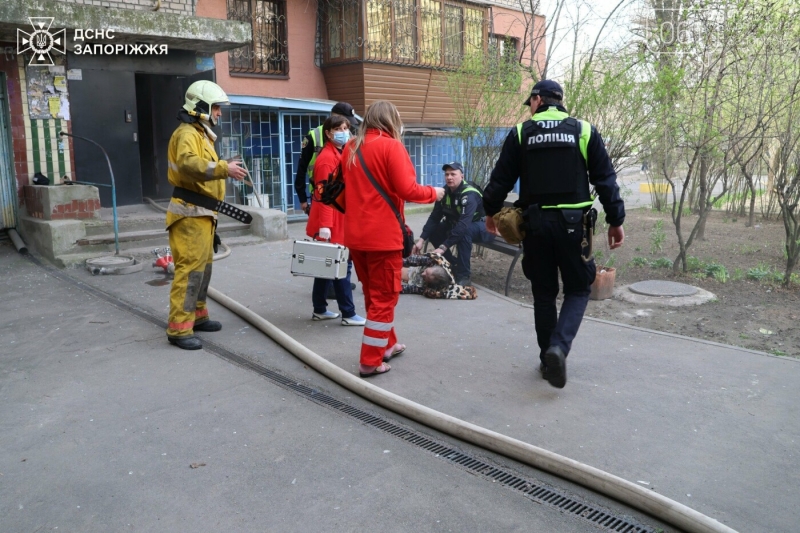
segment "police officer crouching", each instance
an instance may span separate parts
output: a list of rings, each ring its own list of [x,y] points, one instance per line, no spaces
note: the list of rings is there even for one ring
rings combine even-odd
[[[455,278],[457,283],[463,286],[471,285],[470,277],[471,271],[470,259],[473,243],[489,242],[494,240],[494,234],[488,232],[483,221],[485,216],[482,199],[482,191],[474,184],[464,180],[463,167],[458,161],[444,164],[442,168],[445,173],[445,196],[434,204],[434,208],[425,224],[412,253],[419,254],[426,238],[436,247],[435,253],[442,254],[450,263],[455,265]],[[452,245],[456,245],[457,257],[453,257],[449,250]]]
[[[535,84],[525,105],[532,107],[532,119],[517,125],[508,135],[484,193],[483,202],[486,213],[486,229],[493,233],[497,232],[492,215],[499,212],[508,193],[520,178],[520,196],[515,205],[523,210],[525,236],[523,240],[524,256],[522,262],[524,274],[531,282],[534,304],[535,325],[540,354],[542,375],[554,387],[563,388],[567,382],[566,359],[583,318],[596,272],[595,263],[591,258],[587,227],[594,224],[590,185],[594,187],[606,214],[609,247],[614,250],[623,244],[624,205],[616,181],[616,175],[599,132],[589,123],[570,117],[563,106],[563,90],[556,81],[543,80]],[[559,271],[563,282],[564,299],[559,316],[556,306]]]

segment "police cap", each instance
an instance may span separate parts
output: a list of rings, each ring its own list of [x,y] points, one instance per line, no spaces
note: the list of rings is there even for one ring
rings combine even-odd
[[[442,166],[442,170],[452,169],[453,170],[458,170],[462,172],[462,174],[464,170],[460,162],[451,162],[447,163]]]
[[[355,114],[354,109],[349,103],[343,102],[337,102],[331,110],[331,114],[335,114],[340,115],[346,117],[353,126],[358,126],[359,122],[360,122],[358,118]]]
[[[563,90],[559,83],[552,80],[541,80],[535,84],[531,91],[531,94],[524,103],[524,105],[530,106],[532,97],[538,96],[545,97],[549,97],[561,100],[563,99]]]

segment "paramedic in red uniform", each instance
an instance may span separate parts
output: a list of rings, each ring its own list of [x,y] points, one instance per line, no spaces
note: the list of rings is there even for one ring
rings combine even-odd
[[[359,375],[369,377],[387,372],[392,368],[385,362],[405,349],[405,345],[399,343],[393,326],[394,312],[401,290],[401,280],[403,237],[398,221],[392,209],[367,178],[356,152],[360,150],[367,168],[402,215],[405,202],[432,203],[444,197],[444,189],[440,187],[422,186],[417,183],[415,169],[401,140],[402,124],[397,108],[389,101],[377,101],[368,108],[356,138],[345,146],[342,156],[342,174],[345,186],[344,244],[349,248],[358,278],[363,288],[367,318],[361,346]]]

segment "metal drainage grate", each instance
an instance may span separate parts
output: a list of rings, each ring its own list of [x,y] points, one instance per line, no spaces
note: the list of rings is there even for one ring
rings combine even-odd
[[[258,374],[283,387],[294,391],[316,403],[334,409],[423,449],[463,469],[521,493],[529,499],[583,519],[604,530],[622,533],[657,533],[655,528],[643,525],[628,517],[616,515],[536,482],[522,478],[510,472],[435,441],[412,429],[408,429],[386,419],[340,401],[248,359],[204,338],[203,343],[205,349],[230,362]],[[87,292],[162,328],[167,327],[165,322],[149,312],[43,264],[33,257],[27,256],[30,260],[57,278],[77,286]]]

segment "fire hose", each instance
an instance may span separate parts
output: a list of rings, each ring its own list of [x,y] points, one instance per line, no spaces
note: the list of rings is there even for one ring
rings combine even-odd
[[[549,451],[456,418],[412,401],[373,385],[340,368],[317,354],[254,312],[214,288],[209,287],[208,296],[250,323],[307,365],[348,390],[398,414],[454,437],[519,461],[525,464],[551,473],[618,500],[688,532],[695,533],[737,533],[733,529],[689,507],[609,473]]]

